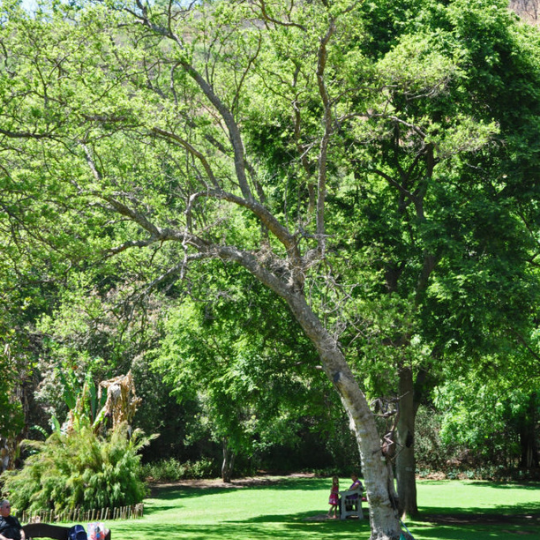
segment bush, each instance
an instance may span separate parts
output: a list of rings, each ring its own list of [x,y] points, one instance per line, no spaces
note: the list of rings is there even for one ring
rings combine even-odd
[[[175,481],[186,478],[186,466],[173,458],[162,460],[156,462],[145,464],[142,467],[141,473],[144,478],[156,481]]]
[[[4,490],[8,492],[12,504],[20,512],[28,510],[33,512],[46,509],[52,509],[59,512],[76,508],[90,509],[131,505],[141,502],[146,494],[145,484],[141,479],[141,466],[138,451],[150,441],[138,429],[129,437],[126,425],[121,425],[103,438],[94,433],[89,426],[82,427],[77,431],[67,434],[55,432],[43,442],[33,441],[24,441],[35,453],[28,457],[23,468],[18,471],[5,471],[2,476],[5,481]]]
[[[415,446],[415,456],[418,468],[423,471],[427,476],[427,471],[444,471],[447,467],[447,463],[454,458],[455,450],[443,444],[440,438],[441,415],[435,411],[426,407],[420,407],[417,414],[416,421]]]
[[[191,479],[214,478],[219,476],[219,469],[216,462],[207,458],[203,458],[195,462],[187,461],[183,463],[174,458],[168,459],[146,464],[142,466],[142,473],[143,477],[157,482],[176,481],[184,479]]]

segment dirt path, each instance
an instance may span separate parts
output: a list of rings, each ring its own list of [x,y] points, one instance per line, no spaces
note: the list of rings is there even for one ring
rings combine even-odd
[[[255,486],[275,485],[285,478],[313,478],[316,476],[312,473],[295,473],[286,475],[264,475],[234,479],[229,483],[225,483],[220,479],[191,479],[181,480],[174,482],[153,482],[148,478],[148,484],[152,491],[162,488],[177,487],[189,487],[202,489],[217,488],[224,488],[228,489],[235,488],[241,488]]]

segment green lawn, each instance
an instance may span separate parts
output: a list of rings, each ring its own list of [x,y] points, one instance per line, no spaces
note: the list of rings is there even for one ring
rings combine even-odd
[[[202,540],[301,539],[369,539],[369,520],[319,521],[309,519],[325,513],[328,509],[327,500],[331,485],[331,479],[286,478],[272,484],[239,488],[198,488],[174,487],[160,488],[145,504],[145,517],[139,520],[108,522],[113,532],[113,540],[164,540],[179,539]],[[507,539],[511,537],[540,538],[540,484],[512,485],[470,481],[421,481],[418,486],[419,500],[423,516],[422,521],[408,522],[409,529],[417,540],[445,539],[466,540]],[[500,516],[513,516],[518,521],[498,522]],[[351,480],[343,479],[340,484],[345,490]],[[427,519],[436,519],[436,524]]]

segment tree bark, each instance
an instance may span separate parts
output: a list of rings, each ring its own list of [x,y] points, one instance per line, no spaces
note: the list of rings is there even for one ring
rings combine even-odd
[[[414,404],[414,389],[412,368],[406,367],[399,370],[399,396],[402,396],[399,403],[399,416],[397,428],[397,448],[396,471],[398,490],[399,510],[400,516],[414,516],[418,514],[416,485],[415,473],[416,467],[414,449],[415,420],[416,412]]]
[[[301,326],[318,351],[326,374],[338,393],[349,418],[351,428],[355,433],[360,454],[368,501],[371,529],[371,540],[398,540],[402,534],[398,515],[393,506],[389,490],[389,478],[386,462],[381,453],[381,443],[373,414],[349,367],[336,339],[331,336],[311,309],[302,294],[291,294],[284,297]]]
[[[226,438],[224,438],[222,443],[223,455],[223,459],[221,471],[222,479],[223,483],[229,483],[231,482],[233,466],[234,466],[234,453],[231,449]]]
[[[528,469],[537,468],[540,466],[539,455],[536,434],[537,415],[536,410],[536,401],[537,403],[536,393],[534,393],[530,396],[528,409],[524,417],[520,423],[519,432],[519,436],[521,451],[520,467]]]

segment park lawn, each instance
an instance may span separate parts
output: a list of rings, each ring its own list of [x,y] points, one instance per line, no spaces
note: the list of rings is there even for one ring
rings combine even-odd
[[[507,539],[513,537],[540,538],[540,484],[536,483],[523,484],[476,481],[422,481],[418,482],[418,503],[421,510],[421,521],[410,522],[410,528],[415,538],[425,540],[453,539],[462,540]]]
[[[331,483],[330,479],[308,478],[268,478],[269,484],[238,488],[209,487],[203,488],[173,486],[159,488],[145,503],[145,516],[139,520],[109,522],[115,540],[157,540],[188,539],[192,540],[311,539],[369,539],[369,519],[341,521],[337,520],[317,521],[328,509],[327,501]],[[416,540],[494,540],[518,536],[526,538],[540,538],[540,522],[534,514],[540,514],[540,484],[512,485],[470,481],[420,481],[418,485],[419,503],[422,510],[422,519],[406,523]],[[502,515],[522,515],[533,515],[530,519],[525,517],[519,523],[475,522],[477,516],[498,519]],[[351,481],[345,478],[340,484],[342,489],[347,488]],[[473,522],[460,523],[455,521],[462,518]]]

